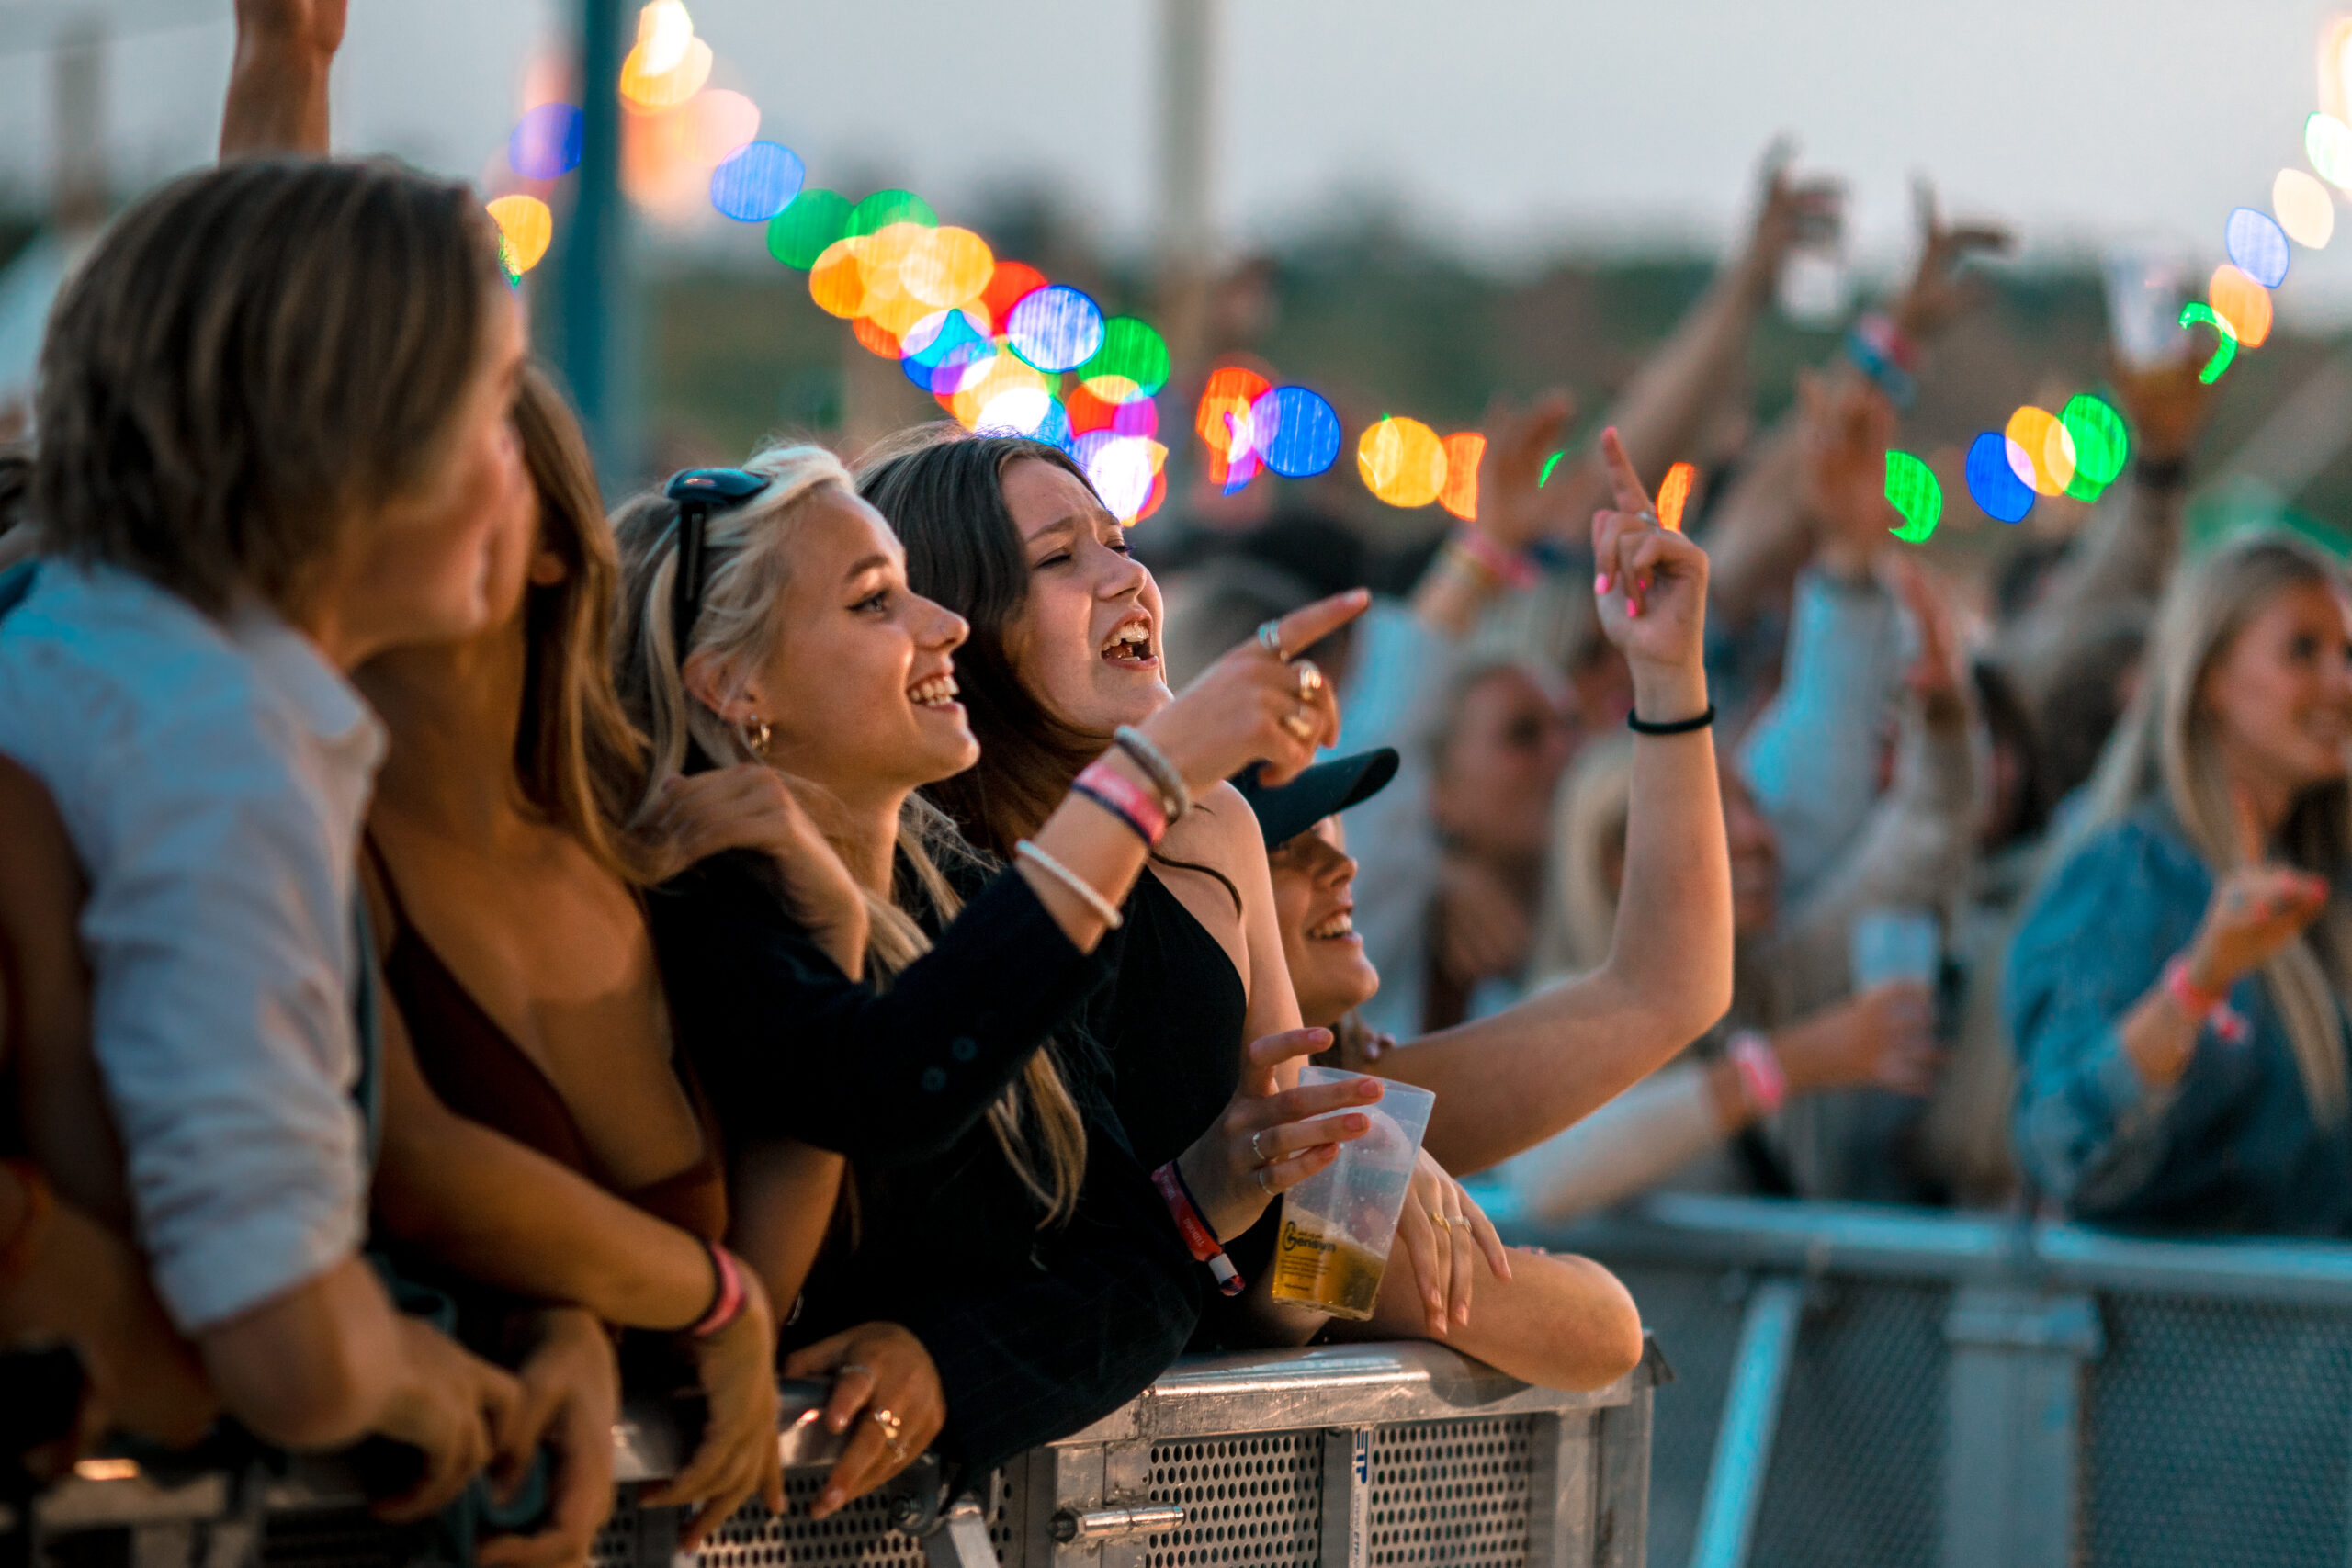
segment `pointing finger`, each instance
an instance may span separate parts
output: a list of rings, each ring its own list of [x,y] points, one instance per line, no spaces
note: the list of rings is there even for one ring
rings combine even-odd
[[[1616,427],[1612,425],[1603,430],[1600,439],[1601,455],[1611,485],[1616,507],[1621,512],[1640,513],[1653,511],[1651,499],[1623,445]]]

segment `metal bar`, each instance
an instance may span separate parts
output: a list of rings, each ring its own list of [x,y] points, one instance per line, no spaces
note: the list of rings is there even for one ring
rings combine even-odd
[[[625,0],[579,0],[582,142],[571,222],[561,226],[559,272],[561,312],[557,336],[558,360],[581,414],[601,479],[610,493],[635,482],[636,475],[631,300],[628,278],[627,212],[619,188],[621,116],[617,83],[625,51]]]
[[[1337,1427],[1327,1430],[1323,1450],[1321,1550],[1318,1568],[1364,1568],[1368,1555],[1371,1428],[1367,1427]]]
[[[1744,1568],[1763,1495],[1788,1371],[1797,1340],[1805,1288],[1800,1280],[1775,1279],[1758,1284],[1749,1297],[1698,1524],[1692,1560],[1693,1568]]]
[[[958,1496],[944,1511],[936,1529],[922,1539],[928,1568],[1001,1568],[989,1534],[984,1510],[978,1497],[968,1493]]]
[[[1593,1413],[1589,1443],[1591,1520],[1586,1549],[1595,1568],[1645,1568],[1655,1388],[1675,1378],[1653,1338],[1645,1335],[1644,1358],[1630,1379],[1632,1397],[1626,1404]],[[1562,1416],[1563,1427],[1574,1417]]]
[[[1947,1390],[1942,1568],[2067,1568],[2075,1559],[2081,1368],[2104,1348],[2096,1305],[2087,1296],[2047,1296],[2028,1288],[1973,1286],[1955,1292],[1943,1328],[1952,1351]]]

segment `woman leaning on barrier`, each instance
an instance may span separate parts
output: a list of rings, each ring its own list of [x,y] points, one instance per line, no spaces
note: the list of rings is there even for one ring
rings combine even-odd
[[[2346,1121],[2346,987],[2352,979],[2352,793],[2346,753],[2352,731],[2352,587],[2338,566],[2292,537],[2265,531],[2232,541],[2182,573],[2165,598],[2153,637],[2149,677],[2095,776],[2085,818],[2034,901],[2010,953],[2004,1010],[2021,1059],[2015,1141],[2029,1177],[2075,1217],[2121,1224],[2225,1232],[2341,1235],[2352,1226],[2352,1123]]]

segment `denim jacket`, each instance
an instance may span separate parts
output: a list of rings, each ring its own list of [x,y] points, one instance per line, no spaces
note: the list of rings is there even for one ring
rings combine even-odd
[[[2018,931],[2008,959],[2002,1010],[2021,1061],[2014,1122],[2017,1155],[2031,1181],[2079,1220],[2154,1229],[2339,1236],[2352,1234],[2352,1128],[2314,1122],[2282,1021],[2259,975],[2241,978],[2228,1000],[2249,1027],[2235,1043],[2207,1025],[2184,1074],[2168,1090],[2144,1083],[2121,1044],[2120,1023],[2193,936],[2212,893],[2213,877],[2161,796],[2086,839],[2043,887]]]

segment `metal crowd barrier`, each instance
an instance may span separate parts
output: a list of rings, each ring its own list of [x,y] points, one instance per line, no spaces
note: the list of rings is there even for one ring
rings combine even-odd
[[[1018,1457],[979,1494],[942,1503],[928,1456],[892,1485],[822,1522],[806,1513],[842,1441],[816,1425],[823,1386],[786,1383],[782,1446],[789,1508],[780,1517],[751,1504],[723,1525],[699,1551],[699,1568],[1399,1568],[1429,1563],[1484,1568],[1642,1568],[1653,1385],[1668,1376],[1655,1352],[1611,1388],[1582,1395],[1532,1388],[1436,1345],[1408,1342],[1184,1359],[1132,1404],[1068,1438]],[[35,1501],[18,1550],[37,1568],[403,1568],[399,1538],[369,1518],[346,1471],[309,1461],[285,1473],[211,1474],[167,1485],[126,1461],[96,1460]],[[634,1406],[615,1432],[623,1499],[594,1546],[591,1568],[698,1568],[673,1549],[679,1511],[639,1509],[628,1484],[671,1473],[681,1458],[681,1425],[662,1410]]]
[[[1759,1200],[1657,1195],[1619,1213],[1548,1233],[1513,1235],[1599,1257],[1624,1278],[1678,1374],[1657,1405],[1648,1544],[1658,1568],[2160,1568],[2352,1562],[2352,1247],[2267,1241],[2165,1242],[1998,1217]]]

